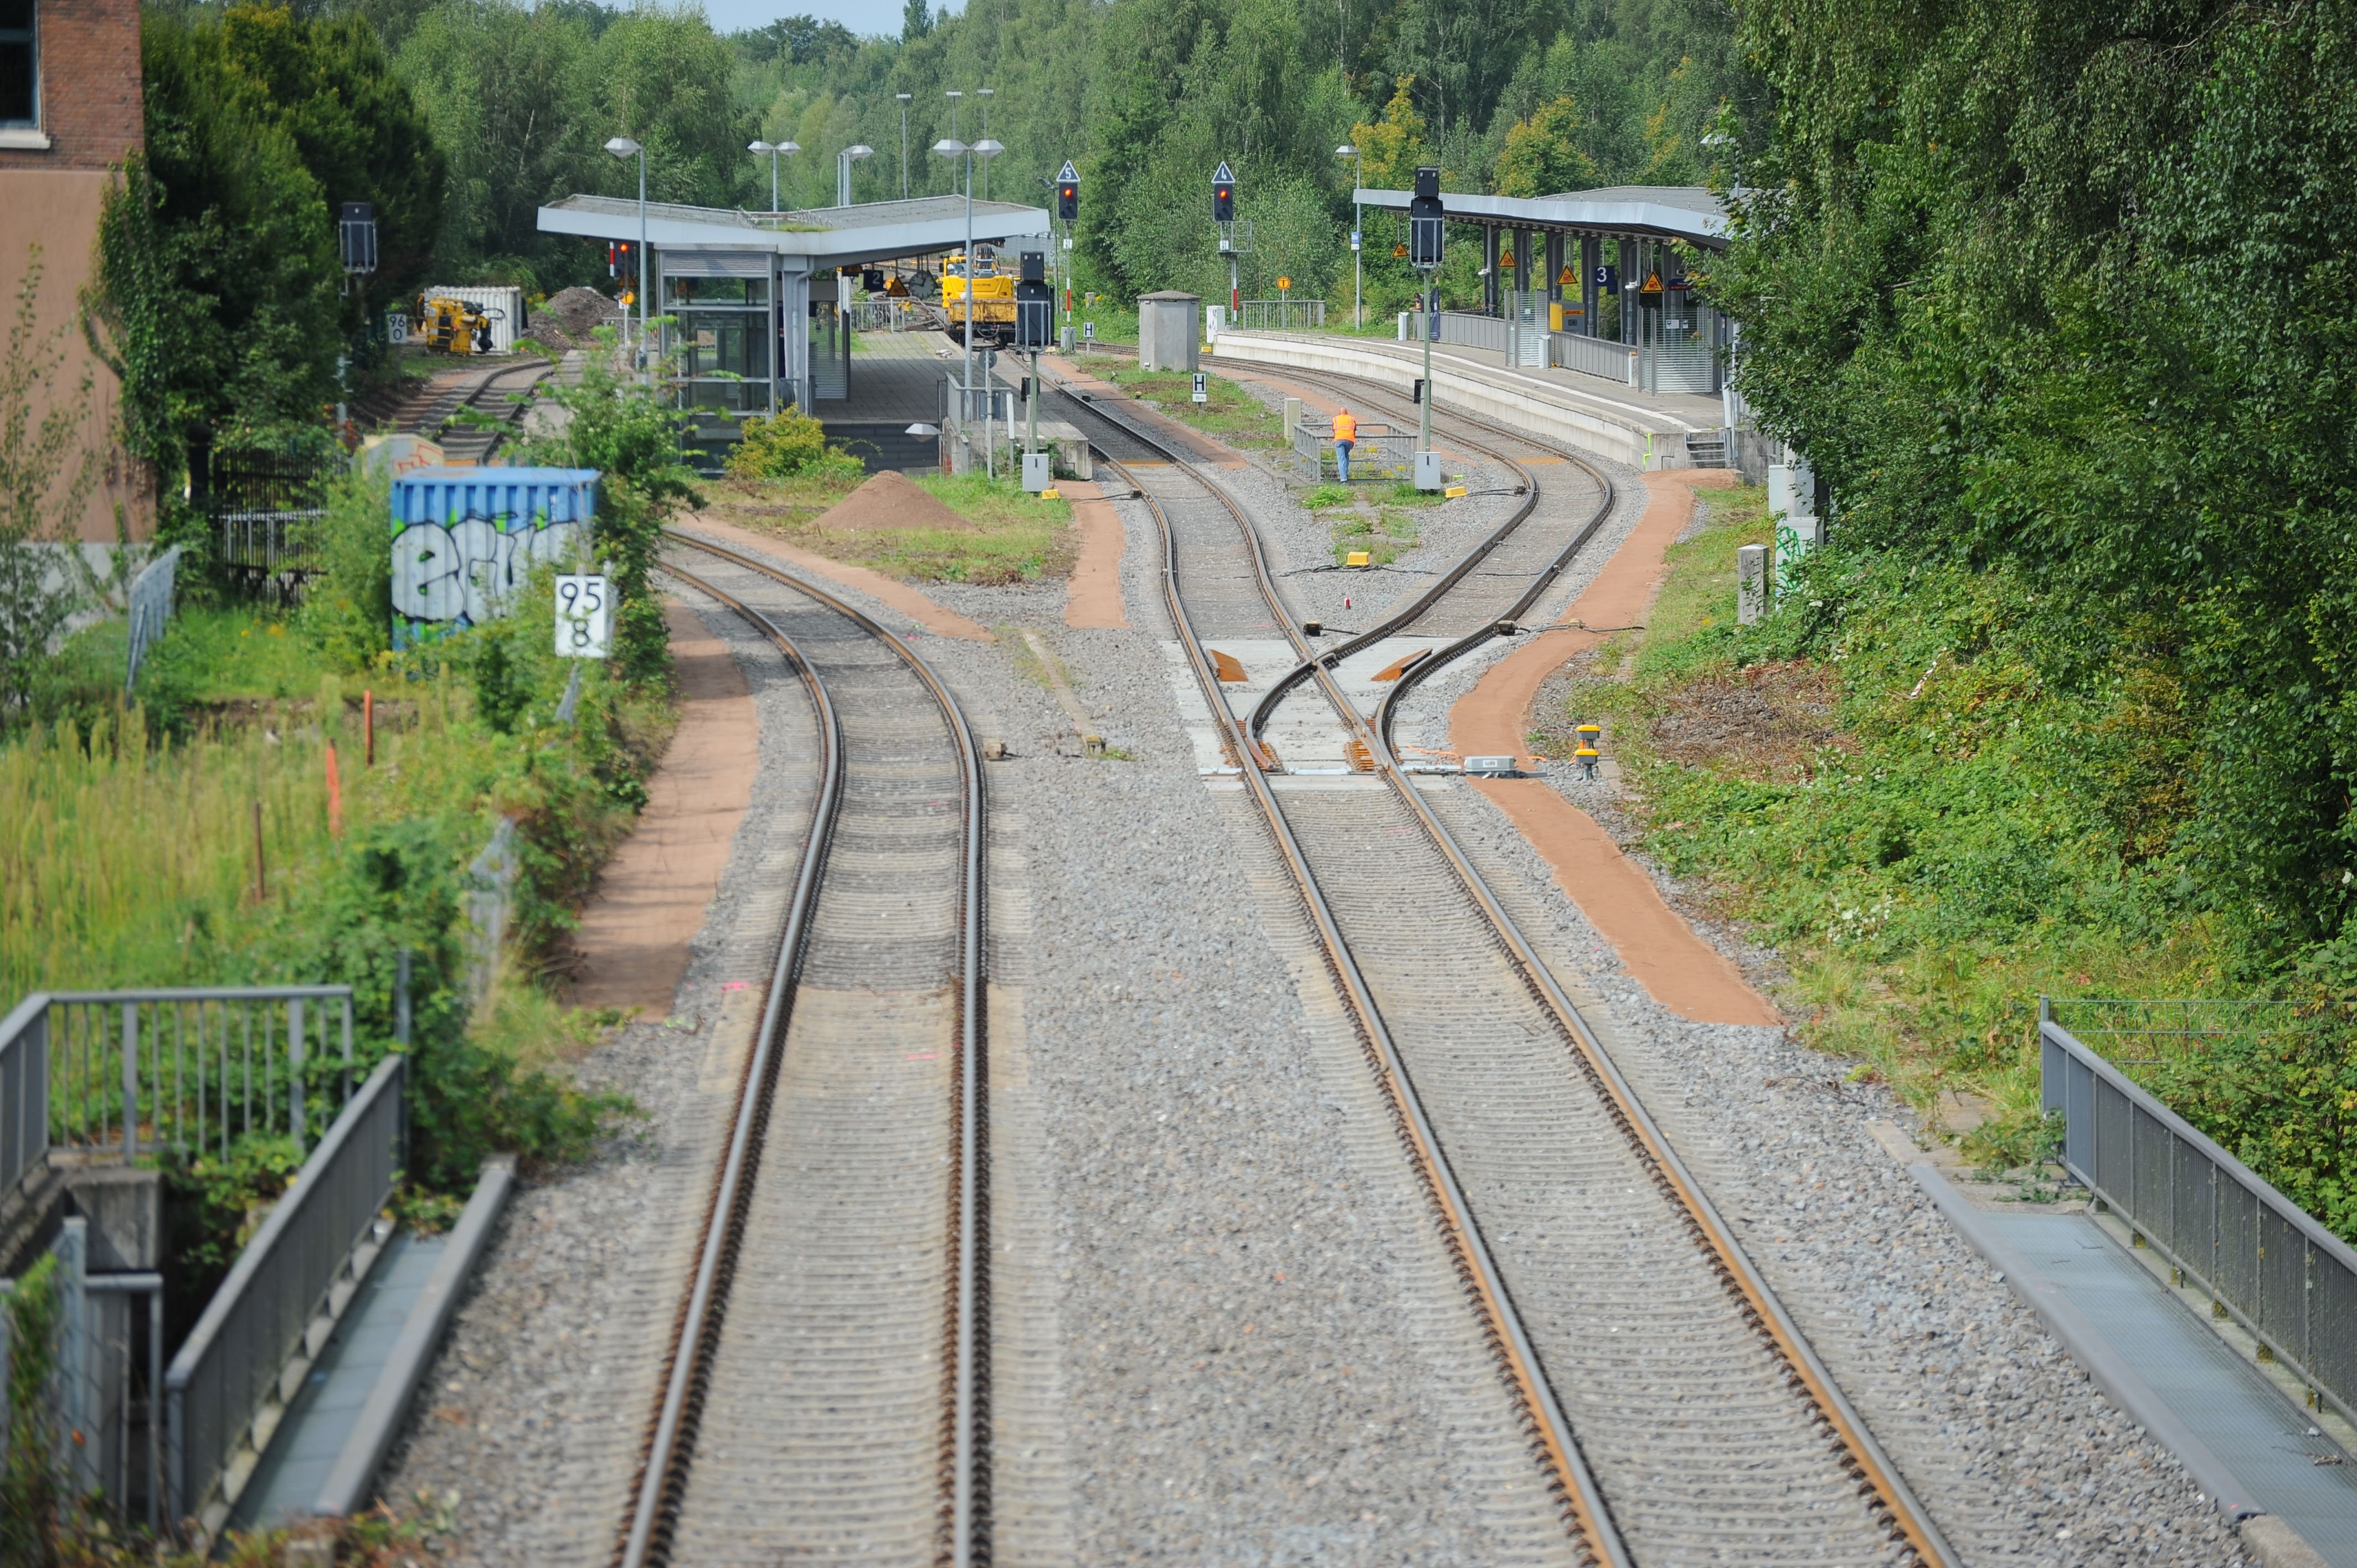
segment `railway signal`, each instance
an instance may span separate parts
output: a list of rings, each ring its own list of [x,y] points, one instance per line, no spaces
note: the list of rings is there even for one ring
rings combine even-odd
[[[1056,177],[1057,215],[1065,224],[1063,249],[1067,253],[1064,260],[1062,347],[1067,353],[1071,350],[1072,315],[1071,259],[1069,253],[1072,249],[1071,230],[1077,219],[1081,179],[1072,162],[1067,158]]]
[[[1215,222],[1225,224],[1234,221],[1234,177],[1228,164],[1223,159],[1219,165],[1213,176],[1213,190],[1212,215]]]
[[[1439,167],[1426,165],[1415,169],[1413,196],[1409,207],[1411,263],[1425,274],[1423,389],[1431,389],[1431,343],[1437,333],[1437,299],[1432,278],[1442,263],[1445,241],[1444,208],[1438,188]],[[1420,399],[1420,434],[1415,466],[1415,485],[1418,490],[1432,491],[1443,488],[1437,452],[1432,449],[1431,397]]]

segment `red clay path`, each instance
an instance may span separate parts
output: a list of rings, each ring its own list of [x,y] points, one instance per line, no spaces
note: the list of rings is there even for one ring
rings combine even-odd
[[[640,1008],[656,1015],[667,1015],[687,963],[689,944],[700,930],[749,801],[758,765],[759,723],[744,676],[727,647],[694,611],[673,601],[664,607],[681,704],[680,724],[648,790],[648,800],[633,830],[603,870],[571,944],[576,958],[567,999],[574,1005]]]
[[[1614,948],[1630,972],[1659,1004],[1682,1016],[1700,1022],[1772,1026],[1782,1022],[1774,1009],[1663,899],[1649,874],[1631,861],[1598,823],[1543,779],[1477,779],[1470,782],[1503,811],[1548,863],[1557,883]],[[1692,518],[1694,488],[1731,486],[1737,477],[1728,470],[1664,470],[1644,475],[1649,502],[1637,526],[1590,586],[1567,608],[1558,625],[1598,628],[1550,632],[1532,639],[1492,666],[1451,711],[1451,743],[1461,755],[1513,755],[1527,760],[1525,743],[1532,708],[1543,682],[1577,652],[1642,619],[1661,585],[1666,550]]]

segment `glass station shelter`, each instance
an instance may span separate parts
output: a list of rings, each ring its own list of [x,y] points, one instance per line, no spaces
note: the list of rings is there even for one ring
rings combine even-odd
[[[1620,186],[1530,199],[1442,192],[1449,224],[1478,226],[1483,250],[1484,314],[1633,352],[1633,384],[1650,392],[1709,395],[1721,392],[1733,324],[1709,304],[1687,256],[1706,258],[1727,247],[1727,219],[1720,199],[1703,187]],[[1412,192],[1361,188],[1353,199],[1369,209],[1406,210]],[[1620,377],[1619,367],[1632,355],[1573,357],[1572,367]]]
[[[962,250],[970,231],[963,196],[936,196],[824,209],[769,213],[649,202],[644,209],[650,267],[650,317],[674,317],[662,346],[679,356],[680,404],[730,420],[793,406],[818,416],[824,403],[850,397],[852,298],[865,266]],[[640,241],[641,209],[636,199],[576,195],[538,210],[538,229],[606,242]],[[973,203],[971,234],[977,246],[1049,232],[1047,209],[979,199]]]

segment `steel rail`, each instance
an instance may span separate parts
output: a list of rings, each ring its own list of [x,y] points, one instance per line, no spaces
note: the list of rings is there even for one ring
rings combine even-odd
[[[674,1324],[659,1407],[613,1561],[628,1568],[667,1561],[701,1412],[766,1134],[780,1057],[841,800],[845,768],[840,721],[822,678],[787,635],[763,614],[694,575],[673,567],[673,575],[731,609],[771,641],[801,676],[815,707],[821,741],[821,788],[759,1025],[732,1111],[730,1139],[703,1219],[692,1285]]]
[[[1562,1029],[1584,1078],[1598,1093],[1664,1195],[1684,1218],[1691,1235],[1806,1403],[1832,1435],[1842,1464],[1873,1498],[1875,1517],[1928,1568],[1956,1568],[1961,1561],[1831,1375],[1571,1000],[1561,989],[1448,830],[1419,796],[1391,749],[1390,730],[1401,697],[1435,671],[1500,634],[1493,622],[1410,666],[1379,704],[1372,725],[1334,680],[1326,658],[1305,656],[1299,673],[1315,679],[1337,715],[1366,745],[1377,772],[1409,808],[1481,914],[1534,996]],[[1263,596],[1298,650],[1308,653],[1266,564],[1257,530],[1235,499],[1170,445],[1105,410],[1098,399],[1082,401],[1134,438],[1157,450],[1222,503],[1247,540]],[[1515,609],[1517,615],[1538,597],[1609,513],[1608,500]],[[1259,785],[1265,811],[1283,816],[1255,764],[1256,747],[1249,744],[1239,751],[1244,777]],[[1310,868],[1288,854],[1306,900],[1321,904]],[[1174,617],[1198,666],[1204,662],[1174,604]],[[1226,717],[1215,680],[1209,688],[1214,717]],[[1147,494],[1125,467],[1114,464],[1143,495]],[[1176,596],[1175,572],[1168,575],[1166,593]],[[1495,536],[1476,548],[1485,553],[1498,542]],[[1280,836],[1291,847],[1289,827]]]
[[[1523,1326],[1366,981],[1261,769],[1246,761],[1245,743],[1192,626],[1179,589],[1176,536],[1159,502],[1117,458],[1105,460],[1145,498],[1162,532],[1164,598],[1215,722],[1288,867],[1318,940],[1327,968],[1344,1003],[1392,1111],[1394,1122],[1439,1223],[1445,1245],[1475,1309],[1564,1512],[1589,1562],[1611,1568],[1631,1568],[1631,1561]],[[1288,628],[1297,650],[1302,640]]]
[[[955,1230],[950,1240],[942,1449],[943,1506],[939,1559],[952,1568],[974,1568],[992,1560],[989,1427],[990,1369],[988,1340],[990,1321],[986,972],[986,816],[980,746],[952,692],[927,662],[899,637],[843,597],[759,558],[674,529],[665,529],[667,538],[780,583],[840,614],[885,644],[914,672],[939,706],[958,753],[965,808],[962,866],[956,1148],[951,1165]]]

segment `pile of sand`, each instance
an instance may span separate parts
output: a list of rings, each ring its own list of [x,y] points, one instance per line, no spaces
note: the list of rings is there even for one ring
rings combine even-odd
[[[971,530],[973,524],[897,470],[886,469],[875,474],[845,498],[815,520],[814,527],[838,531],[917,530]]]

